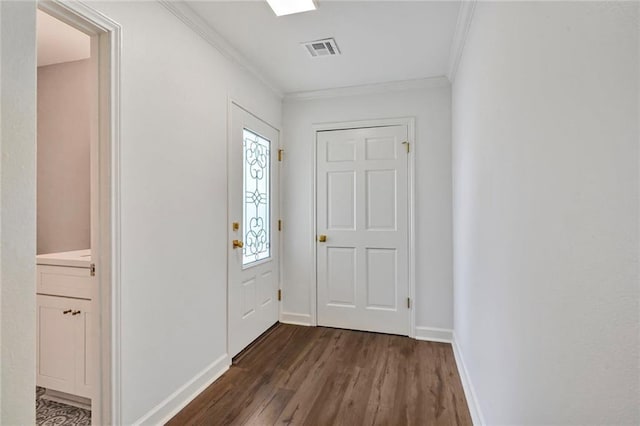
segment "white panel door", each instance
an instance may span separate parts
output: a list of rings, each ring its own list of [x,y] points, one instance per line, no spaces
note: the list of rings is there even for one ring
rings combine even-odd
[[[278,169],[277,156],[279,144],[277,131],[233,103],[229,145],[229,190],[228,307],[229,326],[228,331],[229,354],[232,358],[277,321],[279,312],[277,294],[279,283],[279,250],[277,229],[278,211]]]
[[[318,325],[408,335],[409,331],[408,281],[408,157],[405,144],[408,133],[407,126],[390,126],[317,132],[317,291]]]

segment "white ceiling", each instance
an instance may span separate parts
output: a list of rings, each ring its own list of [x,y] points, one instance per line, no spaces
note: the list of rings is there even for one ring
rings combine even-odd
[[[285,93],[362,85],[447,75],[450,51],[460,5],[459,1],[358,1],[318,0],[318,10],[277,18],[264,0],[236,0],[232,1],[188,1],[189,5],[224,39],[251,63],[252,67]],[[299,43],[333,36],[341,50],[342,56],[312,58]]]
[[[90,57],[90,37],[87,35],[64,23],[39,10],[37,16],[37,58],[38,66],[43,66],[85,59]]]

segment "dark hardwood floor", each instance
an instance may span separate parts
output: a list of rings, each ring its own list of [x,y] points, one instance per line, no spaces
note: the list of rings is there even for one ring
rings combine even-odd
[[[169,425],[433,425],[472,425],[451,346],[447,344],[418,341],[405,337],[319,327],[306,327],[278,324],[237,357],[230,369],[170,421]]]

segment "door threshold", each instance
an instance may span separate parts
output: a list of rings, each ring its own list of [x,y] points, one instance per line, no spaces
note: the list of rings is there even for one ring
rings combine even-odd
[[[258,345],[267,337],[271,334],[280,323],[279,320],[266,330],[240,352],[232,358],[232,365],[234,365],[241,361],[244,356],[253,348]]]

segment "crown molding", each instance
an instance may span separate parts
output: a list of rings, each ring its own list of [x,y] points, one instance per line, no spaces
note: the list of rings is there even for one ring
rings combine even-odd
[[[164,7],[222,54],[226,58],[239,67],[245,70],[266,86],[277,96],[281,99],[283,98],[283,92],[278,85],[266,78],[255,68],[251,62],[236,49],[195,11],[187,4],[181,0],[158,0],[156,1]]]
[[[466,0],[461,2],[458,17],[450,51],[449,71],[447,76],[452,84],[454,82],[463,53],[464,48],[467,40],[469,30],[473,17],[477,0]]]
[[[320,99],[368,95],[404,91],[425,89],[450,86],[450,81],[444,76],[433,77],[420,79],[397,81],[388,82],[365,85],[352,86],[309,91],[294,92],[285,94],[284,99],[286,101]]]

